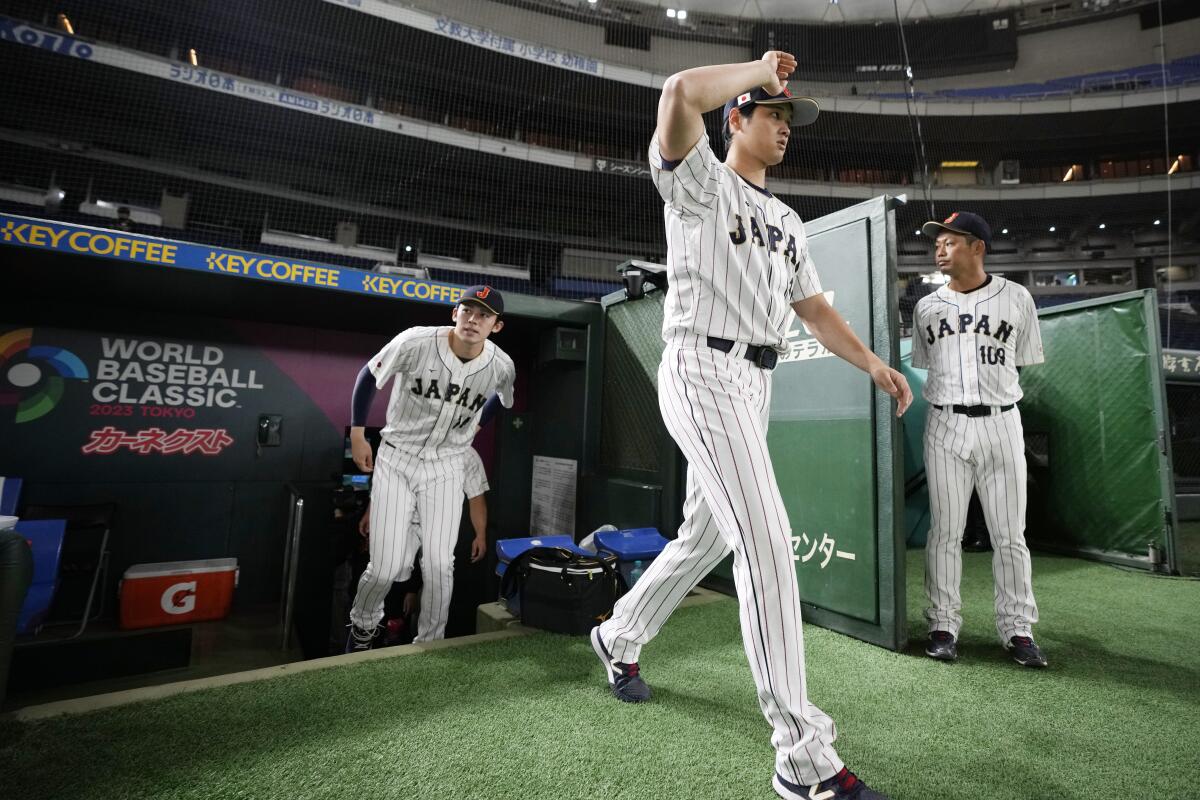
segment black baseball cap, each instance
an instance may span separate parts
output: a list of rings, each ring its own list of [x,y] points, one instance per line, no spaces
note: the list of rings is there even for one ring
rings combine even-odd
[[[502,295],[498,290],[486,285],[475,285],[465,289],[459,300],[459,304],[475,303],[498,316],[502,315],[504,311],[504,303]]]
[[[787,87],[780,94],[770,95],[760,86],[750,91],[740,94],[726,103],[723,112],[723,127],[727,129],[729,117],[733,109],[745,110],[756,105],[790,105],[792,109],[791,127],[803,127],[811,124],[818,118],[819,106],[812,97],[793,96]]]
[[[955,233],[974,236],[982,241],[990,251],[992,234],[990,227],[983,217],[971,212],[956,211],[942,222],[932,221],[924,223],[921,229],[926,236],[935,239],[943,230]]]

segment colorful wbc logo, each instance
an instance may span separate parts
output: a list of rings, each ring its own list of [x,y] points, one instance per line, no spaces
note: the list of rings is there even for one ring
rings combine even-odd
[[[15,421],[21,423],[35,420],[49,413],[60,401],[64,392],[65,379],[88,379],[88,369],[75,354],[62,348],[32,345],[32,328],[16,330],[0,335],[0,374],[5,377],[0,383],[0,406],[17,405]]]

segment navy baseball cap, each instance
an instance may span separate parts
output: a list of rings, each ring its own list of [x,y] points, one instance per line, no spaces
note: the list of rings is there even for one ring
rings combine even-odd
[[[921,229],[926,236],[935,239],[942,230],[954,233],[974,236],[982,241],[990,251],[992,234],[990,227],[983,217],[971,212],[962,212],[956,211],[942,222],[932,221],[924,223]]]
[[[502,295],[498,290],[486,285],[475,285],[465,289],[459,300],[459,304],[475,303],[498,316],[502,315],[504,311],[504,303]]]
[[[812,124],[818,117],[819,107],[816,101],[810,97],[793,96],[786,86],[781,94],[770,95],[760,86],[750,91],[740,94],[726,103],[723,112],[723,127],[727,127],[730,114],[734,107],[743,110],[758,105],[790,105],[792,109],[791,127],[802,127]]]

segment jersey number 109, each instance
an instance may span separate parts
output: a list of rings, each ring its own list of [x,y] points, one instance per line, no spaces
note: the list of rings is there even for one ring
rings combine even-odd
[[[1003,347],[985,346],[980,346],[979,350],[980,364],[996,364],[1005,365],[1005,351]]]

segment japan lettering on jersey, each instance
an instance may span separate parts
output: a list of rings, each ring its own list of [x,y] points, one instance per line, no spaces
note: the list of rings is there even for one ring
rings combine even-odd
[[[668,294],[664,305],[663,339],[676,332],[686,332],[786,350],[786,336],[795,316],[791,304],[821,292],[820,281],[811,258],[802,220],[793,210],[768,191],[749,183],[716,158],[704,133],[680,162],[664,162],[656,139],[650,144],[649,159],[653,180],[664,202],[664,217],[668,246]]]
[[[955,292],[945,286],[920,299],[914,311],[912,365],[929,371],[923,394],[928,402],[939,405],[1006,405],[1018,402],[1022,398],[1016,367],[1039,363],[1044,360],[1036,307],[1030,294],[1024,287],[997,276],[990,276],[981,287],[965,293]]]
[[[464,363],[451,351],[449,339],[450,326],[413,327],[398,335],[370,360],[369,366],[379,388],[395,377],[382,434],[383,440],[403,452],[430,459],[462,455],[473,439],[480,412],[491,393],[496,392],[505,408],[512,408],[515,368],[510,357],[488,339],[478,357]]]

